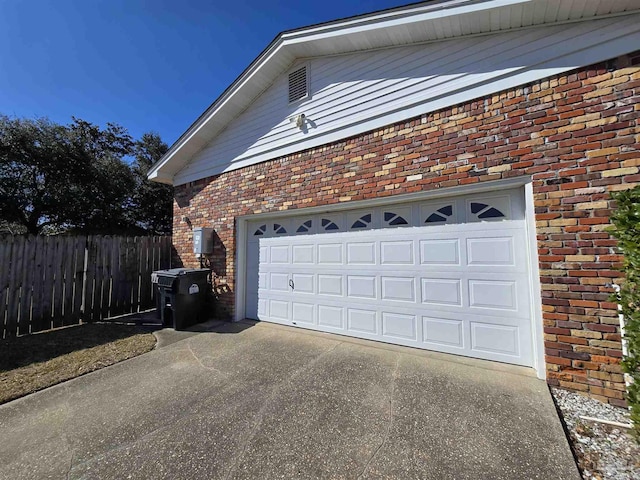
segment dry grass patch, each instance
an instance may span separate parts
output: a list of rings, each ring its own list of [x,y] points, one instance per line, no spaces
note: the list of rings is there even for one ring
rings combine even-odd
[[[130,325],[100,324],[84,324],[11,339],[0,340],[0,404],[56,384],[136,356],[152,350],[155,345],[155,339],[150,330]]]

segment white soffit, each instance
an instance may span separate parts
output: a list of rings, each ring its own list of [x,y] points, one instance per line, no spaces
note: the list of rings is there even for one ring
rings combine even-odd
[[[297,59],[340,54],[382,48],[415,44],[536,26],[595,19],[608,16],[640,12],[640,0],[446,0],[412,5],[321,24],[281,33],[272,42],[172,146],[162,159],[153,166],[148,175],[151,180],[170,184],[175,174],[187,164],[191,158],[210,142],[236,117],[243,111]]]

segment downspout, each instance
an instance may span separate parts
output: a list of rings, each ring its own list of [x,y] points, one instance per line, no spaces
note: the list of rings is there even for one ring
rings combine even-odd
[[[617,305],[618,313],[621,335],[622,351],[623,357],[628,357],[628,342],[625,336],[625,325],[624,316],[622,313],[622,306],[619,302]],[[625,384],[628,389],[632,382],[632,377],[628,373],[624,373]],[[620,292],[621,288],[620,285],[612,284],[611,286],[614,290],[618,299],[620,298]]]

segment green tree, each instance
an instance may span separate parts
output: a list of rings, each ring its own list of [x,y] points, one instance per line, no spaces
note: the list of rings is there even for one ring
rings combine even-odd
[[[134,141],[124,128],[118,125],[108,123],[106,128],[102,129],[88,122],[73,117],[73,123],[67,127],[70,140],[73,146],[75,155],[85,167],[82,173],[82,181],[69,185],[71,195],[67,195],[67,208],[60,220],[76,231],[86,233],[97,233],[110,234],[125,233],[132,227],[128,213],[131,206],[130,195],[135,185],[135,181],[131,170],[123,159],[132,154],[134,147]]]
[[[89,234],[170,234],[172,221],[172,187],[150,182],[146,175],[152,164],[159,160],[169,148],[157,133],[146,133],[136,142],[122,126],[109,123],[103,128],[74,117],[69,125],[59,125],[45,118],[31,119],[12,118],[0,115],[0,232],[46,234],[70,231]]]
[[[67,185],[78,182],[83,168],[72,155],[73,148],[69,141],[65,127],[53,123],[47,119],[25,120],[0,116],[0,214],[3,220],[11,224],[23,226],[28,233],[37,234],[45,228],[58,222],[58,213],[67,205],[60,193],[67,190]]]
[[[134,145],[135,159],[131,167],[135,183],[131,198],[131,218],[135,225],[145,230],[148,234],[165,235],[170,235],[172,230],[173,200],[173,190],[171,186],[148,181],[147,174],[152,165],[159,160],[168,150],[168,145],[162,141],[161,137],[156,133],[144,133],[141,138]]]
[[[44,118],[32,120],[0,116],[0,218],[5,224],[23,227],[29,234],[52,233],[73,230],[89,233],[115,233],[130,227],[128,212],[131,202],[131,192],[135,184],[132,171],[122,159],[133,152],[134,141],[122,127],[112,124],[103,129],[75,117],[70,125],[63,126]]]

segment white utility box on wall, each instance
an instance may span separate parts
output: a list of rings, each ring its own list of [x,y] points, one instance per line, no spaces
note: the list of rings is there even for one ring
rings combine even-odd
[[[213,228],[201,227],[197,227],[193,229],[193,240],[194,254],[198,255],[209,254],[213,253]]]

